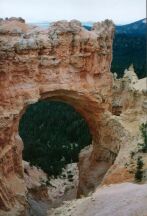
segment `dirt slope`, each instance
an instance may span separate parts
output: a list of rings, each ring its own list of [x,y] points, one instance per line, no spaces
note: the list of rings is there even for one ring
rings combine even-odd
[[[141,185],[130,183],[124,183],[120,184],[107,186],[102,187],[96,190],[96,191],[92,196],[69,202],[67,202],[61,207],[56,209],[52,212],[53,213],[49,212],[48,216],[56,216],[54,215],[63,216],[147,216],[147,184]]]

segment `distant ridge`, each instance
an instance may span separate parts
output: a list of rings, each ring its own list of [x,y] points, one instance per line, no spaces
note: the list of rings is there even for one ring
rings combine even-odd
[[[43,21],[45,22],[37,22],[27,23],[30,25],[34,25],[44,29],[46,29],[50,26],[51,22]]]
[[[141,35],[146,34],[147,30],[147,19],[145,18],[143,19],[142,19],[138,21],[125,25],[120,26],[116,26],[116,33],[122,34],[126,34]]]
[[[116,26],[115,37],[114,36],[113,49],[113,59],[111,69],[112,72],[117,72],[119,77],[122,77],[125,69],[129,67],[129,65],[133,63],[136,72],[139,78],[142,78],[146,76],[146,44],[147,26],[147,22],[146,24],[147,19],[143,19],[133,23],[121,26]]]

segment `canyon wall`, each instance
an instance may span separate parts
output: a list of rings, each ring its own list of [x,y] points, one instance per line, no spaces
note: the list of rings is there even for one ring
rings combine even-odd
[[[114,147],[106,148],[102,143],[102,135],[100,126],[103,119],[103,114],[111,109],[111,93],[112,77],[110,73],[110,68],[112,57],[112,42],[114,30],[113,22],[107,20],[101,23],[94,24],[92,31],[88,31],[82,27],[80,22],[75,20],[69,22],[65,21],[54,22],[51,27],[46,30],[25,24],[24,20],[12,18],[4,21],[0,20],[0,153],[0,180],[2,183],[0,197],[0,208],[6,210],[12,209],[18,200],[21,205],[20,197],[25,198],[25,188],[23,182],[22,153],[23,145],[18,133],[18,127],[19,121],[27,106],[40,100],[50,99],[55,100],[61,100],[70,104],[85,118],[90,128],[93,138],[93,145],[100,149],[100,153],[92,156],[106,161],[107,170],[111,163],[105,159],[109,156],[110,149],[116,151]]]
[[[80,177],[78,196],[82,194],[86,195],[92,190],[102,183],[106,184],[125,181],[132,181],[133,175],[124,166],[125,161],[129,159],[129,153],[126,154],[128,147],[131,149],[131,145],[134,141],[131,130],[123,121],[127,114],[121,117],[121,112],[127,113],[135,100],[133,95],[132,103],[128,103],[125,99],[121,101],[121,105],[118,105],[120,110],[118,112],[117,101],[122,92],[119,87],[118,91],[113,91],[114,85],[110,68],[112,57],[112,44],[114,29],[113,23],[109,20],[99,23],[95,23],[91,31],[84,29],[79,21],[74,20],[69,22],[65,21],[54,22],[48,29],[44,30],[38,27],[26,25],[23,19],[14,19],[0,20],[0,183],[0,215],[5,215],[6,210],[11,213],[6,215],[21,215],[25,214],[26,196],[27,190],[25,186],[23,176],[22,156],[23,144],[18,132],[19,121],[27,106],[40,100],[60,100],[69,103],[84,117],[88,124],[93,138],[93,142],[90,148],[81,152],[79,165]],[[140,108],[140,115],[143,116],[145,111]],[[122,91],[125,96],[127,91]],[[116,81],[117,85],[121,81]],[[119,113],[120,117],[115,115]]]

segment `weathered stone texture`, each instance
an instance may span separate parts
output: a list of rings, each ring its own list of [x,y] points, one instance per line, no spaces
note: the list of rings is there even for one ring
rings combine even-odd
[[[108,183],[112,181],[111,174],[115,175],[120,167],[124,167],[123,163],[129,155],[122,155],[133,140],[125,127],[127,127],[118,116],[112,116],[111,112],[112,102],[112,76],[110,72],[110,68],[112,57],[112,42],[114,30],[113,23],[108,20],[94,25],[92,31],[88,31],[82,27],[80,22],[75,20],[70,22],[64,21],[54,22],[51,27],[46,30],[43,30],[37,27],[29,26],[21,20],[12,19],[7,21],[0,20],[0,182],[3,182],[0,186],[0,208],[6,210],[11,209],[14,204],[18,203],[25,194],[25,187],[23,187],[22,149],[23,145],[18,133],[18,129],[19,121],[27,106],[40,100],[47,99],[52,99],[61,100],[70,104],[84,117],[88,124],[93,137],[93,146],[90,154],[80,159],[79,168],[81,172],[80,176],[79,193],[83,193],[87,194],[91,188],[94,189],[101,181],[110,167],[114,162],[113,169],[106,176],[105,181]],[[121,105],[124,111],[131,105],[126,106],[126,100],[121,100]],[[113,103],[121,91],[117,94],[113,92]],[[133,177],[129,175],[129,180]],[[21,190],[16,189],[21,187]],[[85,166],[85,159],[87,165]],[[22,210],[20,207],[22,216]]]
[[[80,22],[75,20],[70,22],[64,21],[55,22],[48,30],[42,30],[37,27],[31,27],[20,20],[14,19],[0,21],[0,111],[0,138],[1,162],[0,166],[1,174],[0,178],[7,178],[14,175],[21,179],[23,172],[21,163],[22,159],[22,145],[21,140],[18,134],[18,128],[19,120],[26,107],[30,104],[34,103],[40,99],[55,99],[62,100],[72,105],[84,116],[90,127],[94,143],[100,146],[100,137],[99,126],[102,119],[103,113],[111,109],[111,88],[112,78],[110,72],[110,67],[112,56],[112,41],[114,29],[112,22],[107,20],[101,23],[95,24],[92,31],[88,31],[82,27]]]

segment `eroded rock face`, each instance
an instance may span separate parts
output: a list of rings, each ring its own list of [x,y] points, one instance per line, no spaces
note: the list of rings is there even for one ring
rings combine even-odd
[[[147,107],[147,102],[146,98],[147,94],[146,87],[146,78],[139,80],[134,70],[133,66],[130,66],[128,70],[127,68],[124,73],[124,77],[118,80],[115,74],[113,75],[112,96],[112,114],[108,113],[108,112],[103,115],[103,120],[100,125],[101,137],[101,142],[105,150],[98,145],[94,145],[89,148],[84,148],[80,155],[79,166],[80,179],[78,195],[84,194],[86,195],[97,189],[95,188],[104,184],[111,184],[123,182],[134,182],[134,176],[136,171],[137,161],[137,156],[142,156],[142,160],[144,164],[143,169],[143,182],[147,182],[147,163],[146,154],[139,153],[139,143],[143,143],[141,133],[139,129],[142,123],[146,123]],[[133,151],[134,157],[132,158],[131,154]]]
[[[74,106],[76,110],[84,116],[89,125],[93,138],[94,145],[101,146],[101,151],[106,151],[101,142],[100,127],[103,117],[103,113],[111,109],[111,88],[112,78],[110,72],[110,67],[112,56],[112,43],[114,28],[112,22],[107,20],[101,23],[95,24],[91,33],[82,27],[80,22],[74,20],[70,22],[64,21],[54,22],[49,29],[43,30],[37,27],[31,27],[19,20],[13,19],[9,19],[0,21],[0,102],[0,156],[1,160],[0,167],[0,177],[5,186],[0,194],[1,198],[1,208],[6,210],[11,207],[12,201],[5,191],[5,187],[11,193],[14,200],[17,200],[17,193],[16,188],[13,188],[13,184],[8,185],[9,179],[13,176],[23,182],[22,153],[22,142],[18,133],[18,126],[20,117],[28,105],[33,103],[41,99],[55,99],[62,100]]]
[[[105,177],[103,182],[109,183],[114,181],[114,176],[123,171],[125,174],[121,178],[117,177],[117,182],[134,178],[124,166],[124,162],[130,153],[123,155],[128,147],[133,141],[130,130],[126,126],[121,118],[110,113],[112,104],[112,76],[110,72],[110,68],[112,57],[112,43],[114,28],[112,22],[107,20],[101,23],[96,23],[93,27],[93,31],[88,31],[82,27],[79,21],[61,21],[54,23],[48,30],[43,30],[37,27],[31,27],[21,21],[15,19],[5,20],[0,20],[0,183],[0,208],[4,210],[0,214],[4,215],[4,211],[10,210],[9,215],[21,215],[25,214],[24,210],[26,189],[23,178],[22,154],[23,144],[18,132],[19,121],[27,106],[40,100],[50,99],[61,100],[70,104],[84,117],[88,124],[93,137],[92,149],[81,157],[79,165],[80,175],[79,193],[88,194],[90,190],[95,188],[103,179],[108,169],[113,166]],[[126,106],[126,100],[121,100],[125,112],[130,105]],[[117,92],[113,92],[113,101],[115,101],[114,96]],[[139,112],[144,112],[141,107]],[[117,159],[115,159],[118,153]]]
[[[146,154],[140,152],[139,143],[143,143],[143,139],[141,135],[140,127],[142,123],[146,123],[147,108],[146,103],[147,92],[146,89],[146,78],[140,79],[139,81],[132,65],[129,68],[125,70],[123,78],[117,79],[115,75],[113,81],[112,99],[112,112],[114,115],[110,117],[112,118],[114,123],[118,125],[116,129],[114,134],[118,140],[121,136],[120,148],[119,152],[116,158],[115,163],[111,167],[103,179],[102,184],[106,184],[123,182],[128,181],[134,181],[134,176],[136,171],[137,161],[137,157],[141,156],[144,164],[143,169],[144,176],[142,182],[147,182],[147,163]],[[109,128],[114,128],[114,124]],[[134,156],[131,155],[133,151]]]
[[[123,111],[123,113],[127,111],[125,110],[132,110],[132,114],[134,111],[141,112],[142,112],[143,105],[147,94],[146,87],[146,78],[139,80],[134,70],[133,66],[132,64],[129,68],[124,71],[124,75],[123,78],[117,79],[116,75],[114,73],[112,93],[113,95],[112,106],[112,110],[113,114],[118,115],[120,115]]]
[[[29,203],[28,209],[27,211],[28,215],[42,216],[47,215],[47,211],[50,209],[58,207],[62,205],[64,201],[76,199],[78,184],[78,168],[76,163],[68,164],[63,170],[61,174],[61,175],[56,178],[50,177],[50,179],[48,179],[48,177],[46,173],[45,173],[40,169],[36,167],[32,166],[30,166],[28,162],[23,161],[24,165],[24,178],[26,186],[28,190],[26,198],[27,198],[27,202]]]

